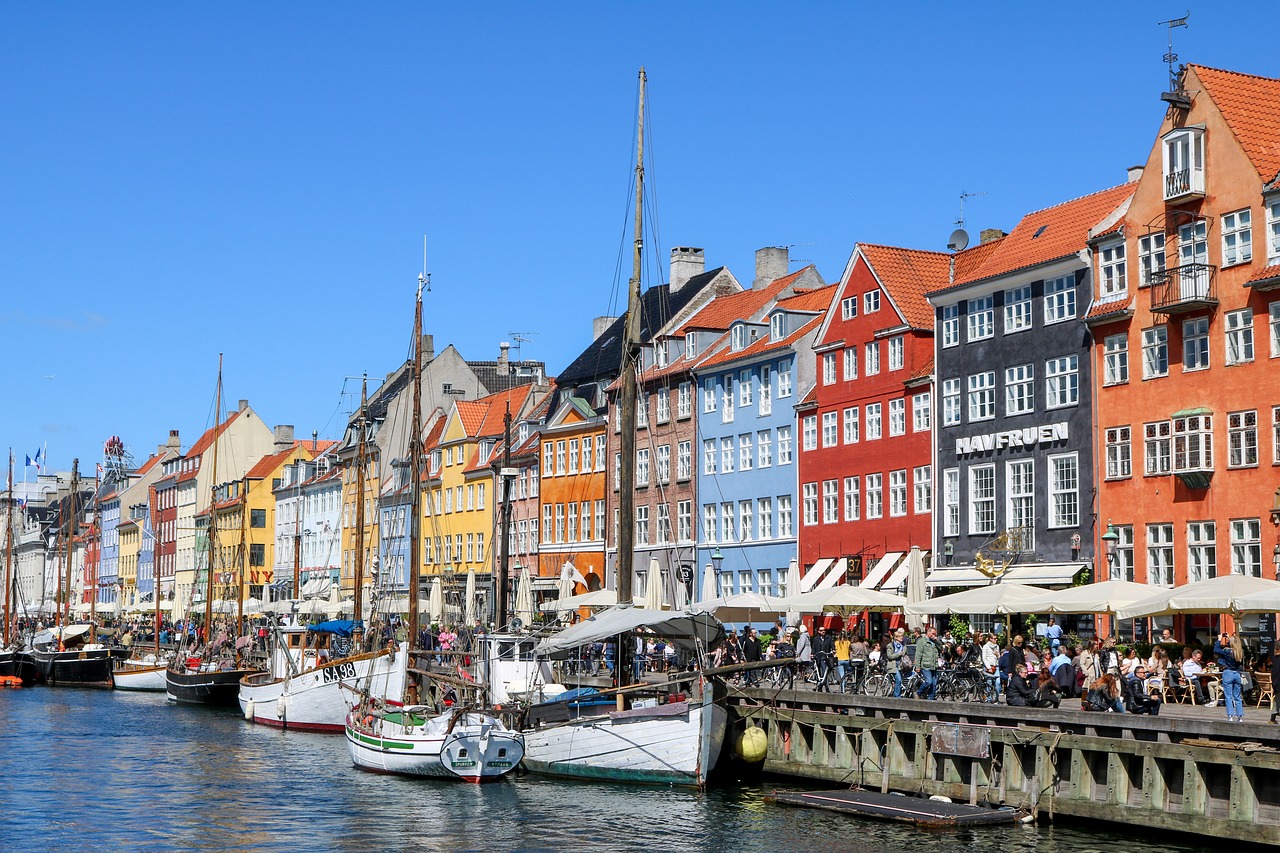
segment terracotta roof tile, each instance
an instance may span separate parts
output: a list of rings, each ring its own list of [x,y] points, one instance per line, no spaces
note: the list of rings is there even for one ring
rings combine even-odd
[[[154,454],[136,471],[137,475],[142,476],[149,472],[154,467],[163,459],[163,456],[158,454]]]
[[[727,329],[734,321],[751,319],[763,308],[777,298],[778,294],[797,281],[809,267],[775,280],[762,288],[745,290],[731,294],[719,296],[711,300],[683,325],[681,329],[707,329],[720,330]]]
[[[727,346],[710,353],[694,366],[697,371],[742,359],[754,357],[790,347],[800,338],[822,322],[822,316],[817,316],[810,320],[781,340],[773,341],[766,335],[739,351],[733,351]]]
[[[210,427],[187,452],[186,457],[198,456],[202,454],[212,446],[215,435],[219,435],[223,432],[233,423],[240,413],[238,410],[231,413],[226,420],[216,427]]]
[[[488,410],[488,404],[478,400],[457,400],[455,406],[465,432],[469,437],[477,434],[484,420]]]
[[[263,479],[272,472],[290,456],[298,448],[293,447],[265,456],[252,466],[246,474],[247,479]]]
[[[1100,318],[1123,314],[1133,309],[1133,298],[1125,294],[1120,298],[1109,298],[1095,301],[1085,316],[1085,321],[1096,320]]]
[[[1270,182],[1280,174],[1280,79],[1268,78],[1196,65],[1189,65],[1214,102],[1264,182]]]
[[[438,445],[446,424],[446,419],[442,417],[438,417],[430,426],[423,442],[424,449],[433,449]]]
[[[781,307],[791,311],[814,311],[821,312],[827,310],[833,297],[837,285],[833,284],[826,287],[798,292],[793,296],[778,300],[776,307]]]
[[[922,367],[916,371],[906,380],[906,384],[910,384],[929,377],[933,374],[935,364],[933,358],[929,358],[927,362]]]
[[[1280,264],[1273,264],[1260,271],[1257,275],[1250,279],[1250,283],[1264,282],[1280,278]]]
[[[960,286],[1049,262],[1068,256],[1085,248],[1090,231],[1130,198],[1137,187],[1136,183],[1127,183],[1025,215],[1015,229],[992,250],[986,260],[963,277],[956,275],[955,286]]]
[[[932,329],[934,325],[934,315],[925,298],[925,294],[946,286],[949,281],[951,253],[858,243],[858,250],[862,253],[907,323],[915,328]]]
[[[485,416],[474,435],[483,436],[501,435],[504,430],[504,420],[507,406],[509,402],[513,420],[519,418],[535,386],[529,384],[525,384],[487,396],[478,401],[487,405]]]

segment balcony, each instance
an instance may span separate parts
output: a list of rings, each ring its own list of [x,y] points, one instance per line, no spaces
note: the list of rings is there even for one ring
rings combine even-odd
[[[1218,301],[1216,294],[1216,267],[1207,264],[1193,263],[1151,273],[1151,312],[1174,315],[1216,308]]]
[[[1202,198],[1205,194],[1203,168],[1186,168],[1169,170],[1165,175],[1164,192],[1164,200],[1169,203]]]

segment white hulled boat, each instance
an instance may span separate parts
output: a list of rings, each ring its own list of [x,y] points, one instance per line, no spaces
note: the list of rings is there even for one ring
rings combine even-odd
[[[112,674],[113,689],[131,691],[160,692],[166,691],[166,672],[169,662],[167,658],[150,654],[140,658],[132,658],[119,662]]]
[[[471,782],[494,781],[512,771],[524,756],[524,740],[521,734],[508,728],[497,718],[487,713],[467,709],[451,708],[436,716],[427,706],[385,706],[375,700],[364,700],[349,713],[345,730],[350,754],[354,765],[369,771],[405,775],[461,779]]]

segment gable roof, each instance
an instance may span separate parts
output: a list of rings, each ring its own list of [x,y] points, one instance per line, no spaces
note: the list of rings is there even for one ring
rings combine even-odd
[[[1189,65],[1233,132],[1242,148],[1258,172],[1265,184],[1280,176],[1280,80],[1196,65]]]
[[[774,341],[767,334],[740,350],[734,351],[727,345],[707,354],[693,369],[697,372],[745,359],[755,358],[779,350],[790,349],[796,342],[818,326],[822,321],[822,316],[815,316],[806,321],[784,338]],[[724,335],[718,343],[726,342],[728,336]],[[823,288],[829,293],[831,288]]]
[[[858,248],[904,319],[912,328],[933,329],[934,315],[925,298],[925,294],[946,284],[949,279],[952,254],[941,252],[859,243]]]
[[[290,456],[295,450],[300,449],[295,445],[281,451],[265,456],[253,465],[246,474],[246,479],[263,479],[272,472]]]
[[[682,326],[680,330],[693,329],[725,330],[736,321],[751,319],[765,306],[775,299],[779,293],[797,281],[811,266],[774,280],[766,286],[718,296],[712,299]]]
[[[837,284],[832,284],[827,286],[798,292],[791,296],[779,299],[774,307],[797,312],[824,312],[829,306]]]
[[[211,447],[216,436],[221,434],[234,422],[242,411],[236,410],[229,415],[225,421],[218,425],[207,429],[197,441],[186,453],[186,457],[200,456]]]

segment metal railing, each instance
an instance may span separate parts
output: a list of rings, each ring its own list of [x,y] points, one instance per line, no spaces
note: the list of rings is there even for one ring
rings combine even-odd
[[[1200,263],[1192,263],[1151,273],[1151,311],[1160,313],[1173,314],[1215,306],[1218,302],[1216,291],[1216,266]]]

